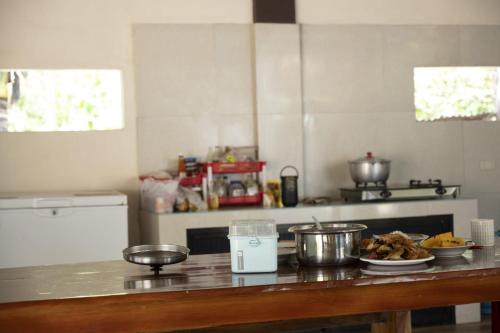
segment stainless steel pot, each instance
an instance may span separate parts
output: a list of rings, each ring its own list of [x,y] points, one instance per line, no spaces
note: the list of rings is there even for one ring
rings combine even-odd
[[[367,228],[366,225],[356,224],[329,223],[327,224],[322,224],[320,229],[315,225],[309,225],[293,226],[288,229],[289,232],[294,232],[297,252],[297,258],[300,264],[313,266],[342,265],[351,263],[359,259],[360,255],[361,231]]]
[[[349,161],[349,166],[351,177],[356,184],[357,185],[365,183],[385,184],[385,183],[389,177],[390,171],[390,165],[391,161],[389,160],[374,157],[371,152],[368,152],[366,156],[357,160]]]

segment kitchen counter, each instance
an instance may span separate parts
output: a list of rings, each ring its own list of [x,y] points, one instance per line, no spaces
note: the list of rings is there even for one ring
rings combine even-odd
[[[343,221],[357,221],[373,219],[379,219],[441,215],[448,214],[453,215],[453,225],[454,233],[466,238],[470,238],[470,220],[478,217],[477,199],[463,197],[455,199],[442,199],[403,201],[393,201],[354,203],[337,202],[331,205],[317,206],[300,206],[289,208],[279,208],[265,209],[258,207],[239,209],[224,209],[216,211],[185,213],[157,214],[141,211],[141,238],[143,244],[162,244],[169,243],[187,246],[186,229],[228,227],[231,221],[239,219],[273,219],[278,224],[289,224],[311,222],[314,215],[320,222]]]
[[[342,267],[305,268],[294,265],[281,265],[276,273],[254,274],[231,274],[229,254],[192,256],[183,263],[165,267],[158,277],[154,276],[147,266],[140,266],[121,261],[8,269],[0,269],[0,327],[9,332],[44,331],[99,331],[163,331],[302,318],[322,317],[405,310],[409,309],[500,300],[500,252],[494,248],[466,251],[464,257],[436,260],[424,268],[425,272],[391,276],[375,276],[363,274],[361,270],[368,267],[363,263]]]

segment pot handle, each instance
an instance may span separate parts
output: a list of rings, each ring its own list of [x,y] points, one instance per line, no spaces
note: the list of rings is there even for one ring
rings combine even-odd
[[[284,177],[282,175],[284,170],[290,168],[294,169],[296,173],[296,177],[300,176],[299,175],[299,172],[298,171],[294,166],[288,165],[284,167],[283,167],[281,171],[280,172],[280,177]]]

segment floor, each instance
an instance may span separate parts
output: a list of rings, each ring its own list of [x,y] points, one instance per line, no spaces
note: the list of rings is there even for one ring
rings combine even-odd
[[[272,323],[253,324],[242,326],[229,326],[213,328],[182,331],[192,333],[197,332],[202,333],[231,333],[235,332],[246,333],[266,333],[270,332],[289,333],[371,333],[371,325],[367,321],[368,315],[363,316],[357,316],[354,321],[350,320],[355,317],[344,317],[342,323],[338,322],[338,317],[331,323],[326,319],[322,319],[321,323],[316,322],[319,319],[302,320],[291,323],[290,321]],[[454,325],[450,324],[430,326],[413,327],[412,332],[415,333],[491,333],[491,322],[489,316],[483,316],[483,320],[478,323]],[[373,315],[369,318],[374,319]]]
[[[482,322],[467,324],[446,325],[428,326],[422,327],[412,328],[412,333],[491,333],[491,322],[489,316],[483,316]],[[362,327],[346,327],[324,328],[319,330],[307,331],[299,331],[302,333],[370,333],[369,325],[365,325]]]
[[[469,324],[449,325],[445,325],[428,327],[414,328],[412,333],[433,333],[437,332],[442,333],[491,333],[491,325],[490,318],[486,317],[481,321],[482,322]]]

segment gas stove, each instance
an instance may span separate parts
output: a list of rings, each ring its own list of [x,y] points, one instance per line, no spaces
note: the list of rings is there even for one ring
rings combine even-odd
[[[460,185],[443,185],[441,179],[430,179],[427,181],[415,180],[411,179],[407,185],[395,186],[391,186],[376,184],[372,186],[368,184],[358,184],[353,188],[340,188],[341,197],[347,202],[383,201],[406,200],[431,199],[436,198],[456,198],[460,193]]]

